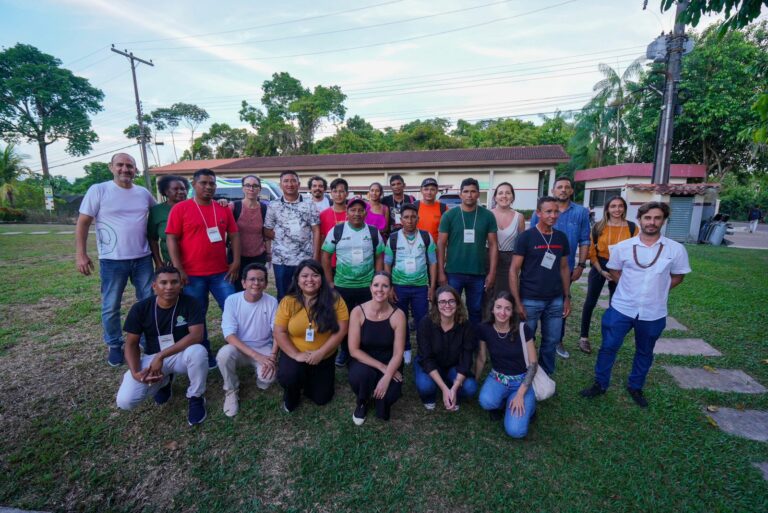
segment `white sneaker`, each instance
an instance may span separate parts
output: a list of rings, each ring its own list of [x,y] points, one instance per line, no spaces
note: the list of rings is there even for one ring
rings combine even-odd
[[[412,359],[412,355],[411,350],[406,350],[405,349],[403,358],[405,366],[410,364]]]
[[[271,383],[272,382],[268,382],[262,381],[257,378],[256,382],[257,386],[260,390],[266,390],[270,387]]]
[[[229,417],[234,417],[238,412],[239,406],[238,390],[231,390],[229,391],[225,391],[225,395],[223,409],[224,414]]]
[[[434,402],[430,402],[432,403],[423,403],[423,404],[425,408],[426,409],[431,411],[435,409],[435,405],[436,406]]]
[[[568,359],[570,357],[570,353],[565,349],[563,344],[561,343],[557,345],[556,350],[557,355],[564,359]]]

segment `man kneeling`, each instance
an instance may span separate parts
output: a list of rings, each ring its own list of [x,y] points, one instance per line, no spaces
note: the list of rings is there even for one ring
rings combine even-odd
[[[229,296],[226,300],[222,318],[222,333],[228,343],[220,349],[217,355],[217,362],[224,381],[225,398],[223,409],[225,415],[232,417],[237,414],[239,407],[238,391],[239,381],[236,370],[237,365],[252,365],[256,373],[257,387],[264,390],[275,380],[277,347],[273,342],[273,328],[278,302],[274,297],[264,293],[267,283],[267,269],[262,263],[252,263],[244,269],[242,283],[243,291]]]
[[[208,370],[207,351],[200,343],[203,337],[204,318],[202,308],[193,298],[180,294],[182,289],[179,271],[174,266],[161,266],[155,273],[152,286],[155,296],[140,301],[133,305],[125,321],[125,356],[129,369],[125,374],[117,396],[117,407],[131,411],[152,393],[157,404],[164,404],[172,397],[172,375],[184,373],[188,375],[190,383],[186,394],[189,401],[188,420],[190,425],[201,424],[206,417],[204,394]],[[139,340],[141,335],[145,336],[146,344],[144,355],[140,357]]]

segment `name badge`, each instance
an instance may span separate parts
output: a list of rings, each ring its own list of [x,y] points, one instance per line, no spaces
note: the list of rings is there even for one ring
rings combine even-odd
[[[553,266],[557,258],[554,254],[548,251],[547,251],[543,257],[541,264],[541,266],[547,269],[552,269]]]
[[[401,224],[401,215],[399,212],[395,212],[394,215],[394,220],[395,224]]]
[[[223,240],[220,232],[218,228],[219,227],[212,227],[207,229],[208,238],[211,243],[221,242]]]
[[[475,243],[475,230],[473,229],[465,229],[463,230],[464,234],[463,242],[466,243],[471,244]]]
[[[157,338],[160,346],[161,351],[173,346],[176,343],[172,334],[166,335],[161,335]]]
[[[297,220],[293,220],[287,223],[287,230],[292,234],[296,235],[300,234],[301,229],[301,225],[299,221]]]
[[[416,258],[414,257],[406,257],[404,263],[405,268],[405,272],[408,274],[414,274],[416,271]]]
[[[353,248],[351,251],[351,263],[357,265],[362,264],[364,260],[364,253],[362,248]]]
[[[306,330],[305,335],[305,341],[308,342],[313,342],[315,333],[314,334],[314,329],[310,327],[309,326]]]

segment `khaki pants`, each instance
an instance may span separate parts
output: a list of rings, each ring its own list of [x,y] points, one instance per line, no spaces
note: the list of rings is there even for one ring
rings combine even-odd
[[[224,383],[223,387],[225,391],[239,390],[239,380],[236,370],[238,366],[252,365],[255,371],[257,382],[257,386],[261,389],[267,389],[271,383],[276,379],[274,374],[268,380],[263,376],[264,368],[262,364],[252,359],[241,352],[233,345],[227,344],[218,351],[216,358]],[[255,349],[258,352],[267,356],[271,353],[271,347],[268,346],[263,348]]]

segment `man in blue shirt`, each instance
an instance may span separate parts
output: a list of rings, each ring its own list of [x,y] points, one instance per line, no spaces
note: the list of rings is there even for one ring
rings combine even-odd
[[[589,210],[571,201],[574,191],[572,179],[566,176],[558,176],[555,180],[551,195],[556,198],[560,214],[553,228],[565,233],[567,237],[570,251],[568,255],[568,263],[571,274],[571,282],[577,281],[581,276],[586,265],[590,240]],[[557,354],[563,358],[569,358],[570,354],[565,349],[562,342],[565,332],[565,319],[563,319],[563,326],[560,342],[557,346]],[[530,226],[535,226],[539,221],[535,212],[531,219]]]

